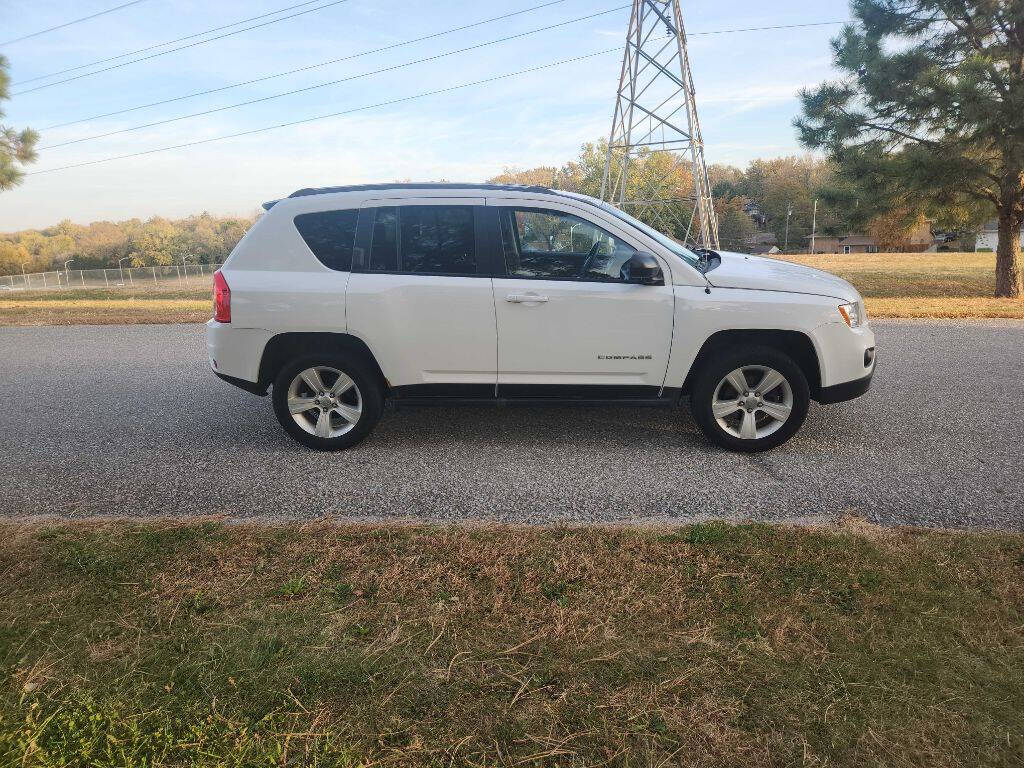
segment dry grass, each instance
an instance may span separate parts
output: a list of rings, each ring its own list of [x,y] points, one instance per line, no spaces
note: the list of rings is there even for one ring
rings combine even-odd
[[[902,297],[898,298],[865,298],[869,318],[954,318],[958,319],[989,318],[1024,319],[1024,300],[1016,299],[1000,299],[989,297],[911,298]]]
[[[0,325],[17,326],[90,324],[189,323],[205,322],[212,314],[209,288],[173,289],[142,284],[138,288],[76,289],[0,292]]]
[[[44,299],[0,301],[0,325],[16,326],[165,323],[203,323],[211,317],[210,300],[178,299],[100,299],[84,298],[48,300]]]
[[[852,283],[865,298],[869,317],[892,318],[1024,318],[1024,299],[997,299],[992,297],[995,286],[995,253],[937,253],[933,254],[872,254],[785,256],[786,260],[810,266],[837,274]]]
[[[995,288],[995,255],[991,253],[949,253],[923,254],[872,254],[785,256],[785,259],[834,273],[853,283],[866,298],[917,298],[970,297],[991,298]]]
[[[1021,536],[830,530],[703,524],[677,530],[315,525],[302,528],[248,525],[96,523],[0,525],[0,657],[10,678],[0,695],[0,764],[25,765],[461,765],[974,766],[1019,766],[1024,758],[1024,542]]]

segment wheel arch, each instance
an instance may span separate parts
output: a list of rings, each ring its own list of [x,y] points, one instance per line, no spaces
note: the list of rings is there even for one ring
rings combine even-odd
[[[326,352],[355,355],[368,364],[377,377],[383,393],[388,392],[389,384],[371,350],[363,340],[351,334],[326,332],[288,332],[274,335],[266,344],[261,358],[257,385],[265,392],[277,376],[283,366],[291,360],[302,355]]]
[[[691,365],[683,384],[682,394],[689,394],[694,376],[706,360],[721,350],[731,348],[744,344],[757,344],[773,347],[788,354],[800,367],[806,378],[812,399],[816,399],[821,389],[821,362],[811,337],[802,332],[790,330],[758,329],[730,329],[716,332],[706,339]]]

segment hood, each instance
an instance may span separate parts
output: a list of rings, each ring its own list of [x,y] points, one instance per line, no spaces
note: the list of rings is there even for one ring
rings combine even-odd
[[[828,272],[784,261],[732,252],[718,251],[722,262],[705,275],[713,287],[779,291],[827,296],[852,302],[859,299],[859,294],[850,283]]]

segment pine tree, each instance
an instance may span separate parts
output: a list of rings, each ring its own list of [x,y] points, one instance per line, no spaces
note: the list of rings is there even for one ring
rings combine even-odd
[[[1024,0],[851,0],[854,19],[833,42],[834,60],[844,78],[801,93],[803,114],[795,123],[804,146],[826,150],[843,175],[868,193],[882,209],[919,208],[922,201],[939,206],[953,206],[981,200],[998,216],[999,236],[996,265],[996,296],[1022,296],[1021,228],[1024,223]]]
[[[24,173],[20,167],[32,162],[36,159],[35,144],[38,138],[38,133],[30,129],[25,129],[19,132],[0,123],[0,191],[8,190],[21,183]],[[6,58],[0,54],[0,103],[8,99],[10,79],[7,73],[8,63]],[[0,109],[0,120],[5,115]]]

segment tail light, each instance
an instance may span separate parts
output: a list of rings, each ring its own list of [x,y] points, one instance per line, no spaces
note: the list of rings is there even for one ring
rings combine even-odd
[[[221,323],[231,323],[230,289],[221,271],[217,270],[214,274],[213,298],[214,302],[214,320]]]

